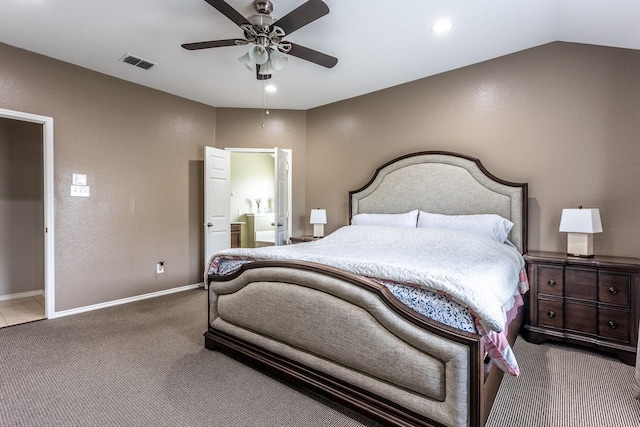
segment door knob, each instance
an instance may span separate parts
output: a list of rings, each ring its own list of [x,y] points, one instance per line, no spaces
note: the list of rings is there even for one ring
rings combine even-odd
[[[209,222],[207,222],[206,225],[208,227],[212,227],[213,225],[213,223]]]

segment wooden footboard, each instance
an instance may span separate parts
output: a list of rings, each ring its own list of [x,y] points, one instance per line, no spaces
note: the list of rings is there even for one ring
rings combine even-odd
[[[247,264],[234,276],[210,277],[209,296],[209,327],[205,335],[205,346],[210,349],[219,349],[291,382],[311,388],[337,401],[390,425],[481,426],[485,423],[503,374],[496,367],[485,377],[479,335],[467,333],[437,323],[409,309],[398,301],[387,288],[375,282],[339,269],[312,263],[293,261],[265,261]],[[518,326],[512,325],[511,331],[517,334]]]

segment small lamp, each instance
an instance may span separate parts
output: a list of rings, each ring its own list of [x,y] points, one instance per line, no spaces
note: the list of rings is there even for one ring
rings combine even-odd
[[[583,209],[581,205],[576,209],[563,209],[559,230],[561,232],[567,232],[567,251],[568,255],[583,257],[593,257],[593,234],[603,232],[599,209]]]
[[[324,237],[324,226],[327,222],[326,215],[326,209],[312,209],[310,216],[310,224],[313,224],[314,227],[313,232],[313,237]]]

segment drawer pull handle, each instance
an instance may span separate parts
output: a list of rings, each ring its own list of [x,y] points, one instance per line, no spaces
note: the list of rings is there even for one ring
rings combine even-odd
[[[616,288],[612,287],[611,286],[608,290],[609,293],[613,295],[615,295],[619,292],[618,291]]]
[[[552,310],[551,309],[548,313],[548,317],[551,318],[555,318],[556,316],[556,312]]]
[[[548,285],[552,287],[556,285],[556,281],[552,279],[551,278],[548,282]]]
[[[617,325],[615,321],[611,320],[608,322],[608,326],[612,329],[616,329]]]

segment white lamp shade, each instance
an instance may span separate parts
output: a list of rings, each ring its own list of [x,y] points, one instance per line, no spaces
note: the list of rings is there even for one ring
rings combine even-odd
[[[595,208],[591,209],[563,209],[559,230],[560,232],[581,233],[598,233],[603,232],[599,210],[600,209]]]
[[[267,50],[262,46],[256,45],[249,50],[249,56],[254,64],[261,65],[267,62],[269,58],[269,54]]]
[[[282,69],[288,62],[288,60],[287,56],[275,50],[275,51],[271,52],[270,57],[270,62],[273,69],[273,70],[277,71]]]
[[[310,224],[325,224],[327,223],[326,214],[326,210],[324,209],[313,209],[311,210],[310,219]]]
[[[238,59],[245,67],[251,71],[255,70],[255,66],[250,57],[249,53],[247,52],[242,56]]]

